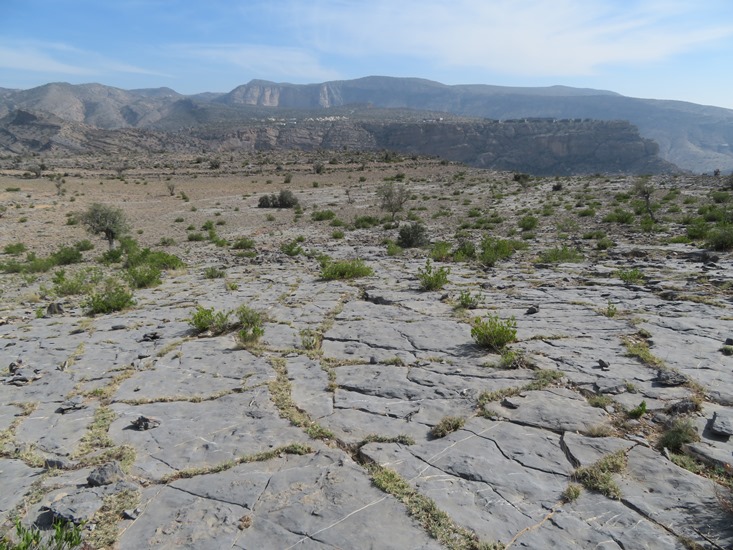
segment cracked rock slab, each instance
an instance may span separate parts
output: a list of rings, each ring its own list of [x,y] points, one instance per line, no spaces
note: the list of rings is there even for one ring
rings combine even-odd
[[[264,462],[242,464],[224,472],[176,481],[169,486],[148,488],[143,495],[144,506],[137,520],[126,529],[120,541],[120,548],[224,548],[398,548],[437,549],[442,547],[410,518],[401,504],[372,485],[366,472],[341,451],[326,449],[312,455],[298,456],[289,455]]]

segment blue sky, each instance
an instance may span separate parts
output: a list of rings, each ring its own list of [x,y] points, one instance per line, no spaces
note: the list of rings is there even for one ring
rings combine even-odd
[[[127,89],[167,86],[185,94],[207,91],[226,92],[255,78],[280,82],[309,83],[377,75],[421,77],[449,84],[490,84],[514,86],[543,86],[556,84],[612,90],[628,96],[681,100],[733,108],[733,0],[721,0],[268,0],[2,0],[0,15],[0,87],[26,89],[49,82],[100,83]]]

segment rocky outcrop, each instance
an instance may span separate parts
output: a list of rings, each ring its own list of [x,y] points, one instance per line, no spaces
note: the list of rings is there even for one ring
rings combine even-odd
[[[640,137],[637,130],[627,122],[527,119],[512,121],[460,122],[456,121],[392,122],[369,122],[336,117],[296,121],[244,122],[235,129],[223,129],[215,125],[188,131],[165,132],[136,129],[104,130],[23,111],[15,111],[0,120],[0,148],[19,154],[31,152],[64,153],[95,152],[117,153],[155,151],[182,152],[212,151],[315,150],[393,150],[409,154],[437,156],[479,167],[527,172],[535,174],[564,175],[576,173],[656,173],[674,171],[676,167],[658,158],[658,145]],[[188,110],[191,117],[198,116],[196,112]]]

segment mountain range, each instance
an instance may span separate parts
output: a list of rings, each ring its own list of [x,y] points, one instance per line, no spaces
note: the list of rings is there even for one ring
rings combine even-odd
[[[563,137],[570,121],[614,121],[612,125],[594,125],[594,130],[612,128],[618,131],[617,121],[626,121],[637,128],[643,141],[652,140],[658,147],[656,153],[665,161],[692,172],[733,171],[733,110],[677,101],[631,98],[609,91],[556,86],[529,88],[482,85],[448,85],[416,78],[366,77],[358,79],[300,85],[254,80],[225,93],[207,93],[185,96],[169,88],[125,90],[97,84],[76,85],[53,83],[26,90],[0,89],[0,146],[12,151],[19,136],[8,137],[10,123],[19,124],[18,112],[33,114],[37,126],[40,117],[57,125],[83,125],[85,131],[131,129],[145,130],[150,134],[189,131],[193,137],[216,131],[229,138],[239,125],[274,123],[282,125],[284,121],[330,119],[370,121],[384,126],[387,122],[417,124],[429,120],[473,125],[470,134],[479,126],[499,122],[534,124],[535,130],[557,134],[559,126],[549,126],[547,122],[563,122]],[[371,135],[372,145],[384,145]],[[495,139],[482,130],[488,142]]]

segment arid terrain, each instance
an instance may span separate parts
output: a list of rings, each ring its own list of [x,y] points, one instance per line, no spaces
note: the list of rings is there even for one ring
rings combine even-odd
[[[0,535],[13,539],[36,523],[47,538],[56,519],[87,548],[477,548],[733,549],[733,183],[728,176],[667,175],[538,177],[473,168],[433,158],[343,151],[106,156],[0,158]],[[122,211],[130,229],[110,252],[106,239],[85,230],[84,215],[95,202]],[[299,205],[287,208],[262,208],[263,198],[290,191]]]

